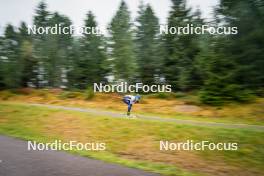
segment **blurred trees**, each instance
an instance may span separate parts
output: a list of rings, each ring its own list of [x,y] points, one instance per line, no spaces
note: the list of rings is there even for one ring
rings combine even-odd
[[[244,0],[240,1],[228,0],[222,0],[220,5],[217,11],[218,14],[224,16],[222,20],[227,24],[225,25],[237,26],[239,30],[239,34],[227,37],[228,41],[226,47],[226,54],[233,59],[237,66],[235,78],[236,83],[243,86],[245,88],[253,89],[255,90],[264,85],[264,31],[263,33],[264,25],[264,2],[257,0]]]
[[[181,90],[186,91],[199,88],[198,85],[200,80],[199,76],[195,67],[195,58],[200,51],[200,46],[199,35],[194,34],[190,34],[186,35],[185,34],[177,35],[169,33],[165,35],[166,41],[166,45],[167,55],[165,61],[165,68],[164,70],[167,81],[173,86],[174,90]],[[189,24],[196,24],[197,26],[202,25],[202,21],[200,13],[196,13],[192,14],[191,9],[186,7],[186,0],[172,0],[173,5],[171,10],[169,14],[168,23],[168,27],[181,26],[183,27]]]
[[[137,74],[136,68],[137,69],[135,53],[135,47],[133,42],[132,33],[132,25],[130,17],[130,13],[126,4],[124,1],[121,1],[120,7],[114,16],[110,24],[109,29],[110,36],[109,43],[113,72],[114,75],[117,80],[123,80],[129,82],[133,82]]]
[[[74,65],[73,74],[74,76],[73,81],[76,87],[83,89],[87,88],[88,85],[91,86],[95,83],[104,82],[106,81],[107,72],[108,70],[107,65],[106,44],[104,40],[104,36],[101,34],[92,33],[92,29],[90,30],[91,34],[83,34],[83,35],[79,41],[80,49],[79,54],[80,54],[78,58],[75,58]],[[95,16],[91,13],[93,12],[89,11],[86,17],[85,22],[85,26],[88,27],[92,27],[97,30],[97,23],[95,20]]]
[[[146,6],[141,2],[139,9],[139,15],[137,19],[135,45],[136,43],[136,52],[138,68],[139,78],[142,83],[152,85],[150,84],[158,83],[157,79],[159,79],[161,72],[161,68],[163,61],[162,49],[161,36],[159,36],[159,24],[158,19],[153,12],[152,8],[149,4]]]
[[[48,79],[48,85],[51,87],[57,87],[66,88],[67,86],[67,75],[69,64],[72,43],[72,34],[68,33],[70,34],[57,35],[53,35],[51,34],[47,35],[46,44],[47,44],[46,49],[46,53],[47,59],[44,61],[48,62],[46,64],[45,62]],[[60,24],[61,28],[65,27],[70,27],[71,23],[70,19],[67,17],[55,12],[56,13],[52,14],[50,19],[49,20],[49,25],[54,27],[57,23],[58,29]]]
[[[34,67],[38,64],[33,56],[33,50],[32,37],[28,34],[27,30],[27,26],[26,23],[22,22],[18,30],[19,30],[19,38],[20,48],[19,46],[20,54],[20,58],[22,61],[22,71],[21,84],[23,87],[30,86],[29,84],[35,80],[36,80],[36,75],[34,72]]]
[[[36,60],[37,64],[35,68],[35,72],[37,75],[36,87],[57,87],[66,88],[68,80],[67,79],[67,75],[69,64],[70,55],[72,46],[72,38],[71,33],[67,34],[60,35],[44,34],[39,34],[33,35],[33,53]],[[48,12],[46,8],[46,4],[42,1],[39,5],[36,11],[36,15],[34,17],[34,24],[37,27],[42,27],[53,26],[57,25],[57,29],[59,32],[59,27],[63,28],[64,27],[71,27],[71,22],[69,18],[56,12],[52,13]]]
[[[180,26],[184,27],[189,24],[196,26],[201,26],[205,24],[212,26],[238,27],[238,35],[213,35],[205,34],[201,35],[193,34],[184,35],[170,34],[160,34],[159,27],[159,21],[150,5],[141,3],[134,24],[125,1],[122,1],[117,11],[111,21],[108,29],[109,35],[105,36],[101,34],[85,34],[81,36],[44,34],[28,35],[27,26],[23,21],[17,29],[10,24],[6,26],[5,33],[0,39],[0,89],[15,88],[28,86],[40,88],[45,87],[84,89],[93,83],[106,82],[110,76],[116,81],[141,82],[145,84],[164,83],[173,85],[173,91],[198,91],[202,102],[210,104],[219,104],[229,101],[246,101],[253,95],[263,95],[264,77],[264,2],[257,0],[244,0],[240,1],[230,0],[220,0],[220,4],[215,9],[215,15],[213,20],[209,22],[202,19],[200,10],[187,8],[185,0],[172,0],[172,5],[168,18],[168,27]],[[54,13],[48,11],[46,5],[42,0],[37,7],[33,19],[33,24],[39,27],[55,26],[55,24],[68,27],[72,24],[69,18],[56,12]],[[84,22],[86,27],[99,27],[92,12],[88,12]]]
[[[35,34],[31,37],[33,37],[33,51],[34,59],[35,57],[37,63],[34,67],[35,71],[34,70],[35,75],[32,77],[37,79],[35,80],[34,81],[34,86],[39,88],[48,86],[49,81],[48,74],[48,57],[47,53],[48,47],[48,35],[46,34]],[[42,27],[47,27],[49,24],[50,15],[52,15],[47,10],[47,5],[43,2],[45,1],[41,1],[38,6],[36,10],[36,13],[33,19],[33,24],[37,27],[35,28]]]
[[[4,51],[4,37],[1,37],[0,35],[0,89],[1,89],[5,88],[5,84],[4,79],[5,75],[4,72],[4,62],[6,58]]]
[[[3,40],[2,39],[1,54],[2,54],[1,59],[1,71],[3,75],[3,79],[2,81],[4,88],[16,88],[20,87],[21,82],[22,70],[23,65],[19,56],[19,37],[13,26],[9,24],[6,28],[5,31],[5,36]]]
[[[201,98],[203,102],[213,104],[220,104],[230,100],[243,101],[247,101],[253,94],[258,94],[262,91],[264,84],[264,34],[263,29],[264,25],[263,2],[256,0],[245,0],[241,1],[229,0],[221,0],[220,4],[215,11],[219,26],[234,26],[238,27],[238,35],[231,35],[215,36],[213,40],[209,44],[210,49],[207,53],[206,65],[202,68],[207,71],[207,77],[204,86],[202,87]]]

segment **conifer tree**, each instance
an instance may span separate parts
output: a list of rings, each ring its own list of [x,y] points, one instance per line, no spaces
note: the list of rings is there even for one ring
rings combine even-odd
[[[159,26],[158,19],[155,15],[150,5],[149,4],[145,7],[142,3],[139,8],[139,15],[137,19],[137,23],[138,23],[136,31],[136,47],[138,68],[140,76],[139,76],[141,80],[144,84],[152,84],[156,82],[159,82],[154,78],[159,78],[160,71],[163,60],[161,50],[161,39],[159,35]]]
[[[105,82],[106,81],[107,71],[107,66],[106,64],[107,60],[106,49],[106,45],[104,41],[104,36],[99,33],[104,31],[99,31],[99,29],[95,20],[95,17],[91,11],[89,11],[86,17],[85,22],[85,27],[94,28],[96,33],[92,33],[92,28],[89,34],[83,34],[83,35],[80,42],[81,45],[80,50],[80,56],[76,61],[76,66],[74,70],[76,72],[75,77],[75,81],[76,85],[79,85],[76,87],[83,88],[87,88],[87,86],[89,86],[93,85],[93,83]]]
[[[36,75],[34,71],[34,69],[37,65],[37,63],[34,57],[32,52],[33,48],[32,39],[31,35],[28,34],[27,26],[25,22],[22,22],[19,28],[19,56],[22,61],[21,60],[22,72],[22,80],[21,85],[22,87],[31,86],[37,83],[33,82],[36,80]]]
[[[6,88],[16,88],[20,87],[22,71],[22,64],[21,60],[19,56],[19,38],[17,33],[14,28],[10,23],[5,29],[4,38],[2,49],[3,53],[1,65],[2,65],[3,72],[4,78],[3,77],[3,82]]]
[[[130,13],[128,10],[127,4],[123,1],[122,0],[118,10],[112,20],[110,24],[109,30],[110,36],[109,46],[111,50],[111,55],[113,70],[113,76],[114,74],[116,80],[124,80],[128,82],[133,82],[136,76],[137,76],[136,72],[137,64],[136,66],[135,47],[133,42],[132,33],[132,26],[130,17]]]
[[[216,36],[213,41],[210,51],[210,59],[206,65],[207,78],[203,87],[201,94],[201,99],[204,103],[217,104],[222,104],[228,101],[247,101],[251,99],[253,92],[257,93],[264,85],[263,69],[264,63],[263,57],[264,49],[263,51],[264,36],[262,31],[264,23],[263,16],[263,7],[259,1],[244,1],[222,0],[219,6],[216,10],[216,18],[218,25],[226,27],[237,27],[239,33],[235,35],[230,35]]]
[[[229,0],[221,0],[219,6],[217,10],[217,14],[223,17],[221,22],[225,24],[225,26],[237,27],[239,33],[235,35],[230,35],[226,36],[225,52],[227,56],[232,56],[232,58],[237,65],[237,71],[235,81],[246,89],[250,89],[256,91],[260,88],[264,86],[264,46],[264,37],[263,30],[264,26],[263,1],[253,0],[250,1],[246,0],[239,1]]]
[[[195,69],[195,58],[200,51],[198,42],[196,34],[190,34],[186,35],[177,33],[175,34],[169,33],[165,35],[166,39],[166,45],[167,55],[165,61],[165,74],[167,82],[171,84],[174,89],[183,90],[185,91],[194,89],[196,84],[197,77]],[[169,14],[168,23],[168,28],[173,27],[184,27],[193,24],[193,14],[191,14],[190,9],[186,7],[186,0],[172,0],[173,5],[171,10]]]
[[[0,35],[0,89],[4,89],[5,88],[4,77],[4,64],[6,57],[4,51],[4,37],[1,37]]]
[[[68,80],[67,79],[67,71],[69,66],[70,60],[69,62],[72,43],[72,34],[68,33],[69,34],[59,34],[53,35],[51,34],[47,36],[47,38],[46,42],[47,46],[44,48],[47,48],[47,62],[46,66],[48,77],[49,82],[49,86],[54,87],[66,88]],[[62,29],[66,27],[70,28],[68,27],[72,24],[69,18],[56,12],[51,15],[49,22],[50,26],[56,26],[56,24],[59,31],[59,25]]]
[[[43,87],[48,86],[49,82],[48,71],[48,55],[47,57],[48,44],[47,39],[48,41],[48,35],[44,34],[36,34],[34,35],[33,36],[33,54],[37,61],[37,64],[34,69],[36,74],[37,80],[35,80],[36,84],[35,86],[38,87]],[[51,12],[47,11],[47,6],[45,2],[41,1],[37,7],[33,20],[33,24],[37,27],[35,28],[42,27],[46,27],[49,25],[50,13]]]

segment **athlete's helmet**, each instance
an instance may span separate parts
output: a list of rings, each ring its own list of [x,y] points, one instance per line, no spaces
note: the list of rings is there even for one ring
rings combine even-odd
[[[137,95],[135,96],[137,101],[142,97],[139,95]]]

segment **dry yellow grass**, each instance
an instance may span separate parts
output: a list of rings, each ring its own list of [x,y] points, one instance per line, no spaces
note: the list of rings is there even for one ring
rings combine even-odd
[[[143,99],[140,103],[133,106],[132,111],[137,113],[146,114],[156,114],[160,116],[172,117],[202,120],[211,121],[228,122],[241,123],[260,124],[264,124],[264,98],[258,98],[255,102],[248,104],[230,104],[220,107],[215,107],[203,105],[197,105],[194,103],[192,104],[190,100],[186,101],[187,100],[179,98],[165,99],[151,98],[143,95]],[[7,91],[0,91],[0,99],[7,101],[13,101],[33,103],[40,103],[60,105],[68,106],[81,107],[85,108],[85,107],[101,109],[107,109],[109,110],[126,112],[127,108],[125,104],[122,101],[122,95],[117,94],[113,93],[112,94],[98,93],[96,95],[92,100],[85,100],[85,95],[81,92],[69,92],[74,96],[70,98],[61,96],[64,92],[58,89],[53,89],[51,90],[31,90],[26,93],[18,94],[11,94]],[[5,97],[9,94],[8,98]]]

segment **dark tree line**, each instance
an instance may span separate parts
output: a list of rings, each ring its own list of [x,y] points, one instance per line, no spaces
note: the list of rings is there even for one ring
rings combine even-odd
[[[145,84],[171,84],[174,91],[198,91],[203,102],[214,104],[232,100],[241,101],[246,101],[253,95],[261,95],[263,91],[264,77],[264,2],[259,0],[221,0],[214,12],[214,20],[207,22],[201,17],[201,13],[199,9],[194,10],[186,7],[186,0],[172,0],[172,5],[168,18],[167,27],[193,25],[199,26],[206,24],[213,26],[237,26],[239,32],[235,35],[211,35],[207,34],[201,35],[192,34],[188,35],[160,34],[159,27],[159,20],[152,8],[149,4],[140,4],[137,17],[133,22],[127,4],[123,0],[108,27],[109,35],[85,34],[81,36],[44,34],[28,35],[27,26],[23,21],[18,29],[10,24],[6,26],[4,36],[0,38],[0,88],[5,89],[25,87],[83,89],[92,84],[102,82],[106,83],[114,77],[114,81],[141,82]],[[39,27],[53,26],[57,24],[69,27],[72,23],[69,18],[57,12],[53,13],[48,11],[45,3],[41,2],[36,9],[33,24]],[[86,27],[98,27],[95,16],[90,10],[84,22]]]

